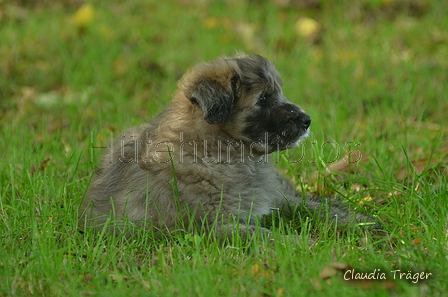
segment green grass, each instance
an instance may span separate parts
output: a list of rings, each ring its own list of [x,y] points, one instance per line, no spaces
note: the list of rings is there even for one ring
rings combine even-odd
[[[0,1],[0,248],[0,296],[285,296],[443,296],[448,289],[447,229],[448,207],[447,153],[448,75],[448,5],[441,1],[322,1],[319,9],[278,8],[270,1],[91,1],[95,11],[94,20],[83,29],[72,21],[78,1],[40,1]],[[225,55],[233,55],[238,50],[262,54],[274,62],[284,79],[284,91],[289,100],[301,105],[313,118],[312,137],[299,148],[271,158],[277,167],[296,182],[300,190],[331,195],[355,202],[364,199],[365,203],[359,206],[376,215],[384,224],[384,233],[338,232],[315,222],[306,222],[295,219],[267,221],[277,239],[273,247],[257,239],[248,249],[245,245],[223,246],[200,235],[182,234],[154,242],[149,234],[141,234],[130,240],[77,230],[77,211],[103,149],[92,149],[106,144],[123,129],[143,122],[163,109],[176,87],[176,82],[186,69],[196,63]],[[373,272],[375,268],[387,272],[392,285],[381,282],[355,283],[343,280],[341,273],[324,281],[319,275],[325,266],[334,262],[346,263],[360,272]],[[348,156],[348,150],[359,151],[368,158],[358,162],[356,171],[326,173],[327,162]],[[303,16],[312,17],[324,28],[314,40],[299,36],[294,29],[297,19]],[[432,272],[431,278],[416,283],[394,280],[390,271]],[[319,243],[311,249],[280,236],[296,231],[310,235]],[[315,180],[311,178],[316,171],[321,173]]]

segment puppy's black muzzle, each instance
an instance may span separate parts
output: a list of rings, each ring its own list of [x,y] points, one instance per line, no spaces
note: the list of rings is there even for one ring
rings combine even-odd
[[[290,123],[295,123],[293,124],[298,125],[305,130],[309,128],[312,120],[310,116],[297,106],[293,104],[287,104],[282,107],[283,111],[282,113],[285,118],[286,121]]]

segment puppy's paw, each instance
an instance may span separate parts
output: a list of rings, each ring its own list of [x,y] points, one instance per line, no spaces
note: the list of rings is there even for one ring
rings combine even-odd
[[[380,222],[374,218],[365,214],[359,213],[354,211],[337,209],[331,210],[333,222],[338,227],[350,227],[348,228],[359,227],[365,229],[369,229],[378,230],[382,228],[382,226]]]
[[[308,250],[316,244],[315,240],[309,237],[308,237],[301,235],[283,235],[272,240],[271,238],[270,244],[274,247],[280,247],[293,250],[293,252],[304,251]]]

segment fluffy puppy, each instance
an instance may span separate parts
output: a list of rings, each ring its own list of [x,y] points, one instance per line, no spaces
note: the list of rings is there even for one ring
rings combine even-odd
[[[270,153],[293,147],[308,136],[311,119],[300,107],[288,101],[282,91],[282,80],[271,62],[257,55],[221,58],[214,61],[200,64],[189,70],[178,83],[178,90],[174,95],[171,105],[151,122],[128,131],[118,138],[109,150],[95,174],[80,210],[80,224],[120,233],[132,226],[165,233],[194,226],[202,226],[207,232],[213,229],[220,238],[227,238],[235,231],[245,238],[254,232],[256,219],[269,214],[275,209],[283,211],[306,208],[321,219],[329,219],[339,225],[360,222],[374,222],[371,218],[348,211],[338,200],[316,197],[305,197],[294,189],[267,161]],[[270,232],[262,228],[263,233]]]

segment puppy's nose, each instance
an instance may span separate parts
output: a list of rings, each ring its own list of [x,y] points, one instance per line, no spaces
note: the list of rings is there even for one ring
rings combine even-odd
[[[291,104],[288,104],[283,107],[286,112],[285,116],[288,120],[293,122],[297,125],[303,126],[300,128],[308,129],[310,125],[312,120],[310,116],[306,113],[299,107],[295,105]]]
[[[308,129],[310,125],[312,120],[310,116],[306,114],[302,114],[301,116],[300,114],[300,121],[303,125],[305,129]]]

